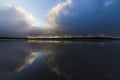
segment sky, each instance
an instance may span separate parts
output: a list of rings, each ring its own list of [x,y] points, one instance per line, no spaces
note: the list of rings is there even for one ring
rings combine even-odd
[[[60,34],[69,35],[99,35],[103,34],[105,35],[120,36],[120,8],[120,1],[118,0],[0,0],[0,36],[9,37],[17,36],[18,37],[32,36],[49,35],[62,35]]]

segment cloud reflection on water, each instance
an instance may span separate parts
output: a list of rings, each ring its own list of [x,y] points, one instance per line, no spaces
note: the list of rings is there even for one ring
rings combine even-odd
[[[2,73],[9,74],[10,74],[14,72],[18,72],[27,67],[28,66],[29,66],[38,58],[39,54],[39,53],[32,51],[30,49],[27,43],[26,42],[16,41],[18,42],[14,41],[16,42],[9,41],[11,42],[0,42],[0,52],[1,50],[0,59],[1,59],[0,62],[0,71],[2,71]]]
[[[43,79],[43,74],[46,74],[45,76],[51,75],[53,76],[54,72],[55,73],[59,76],[64,77],[67,79],[76,80],[76,78],[83,79],[83,77],[88,78],[102,80],[106,78],[106,79],[110,80],[112,76],[112,67],[118,66],[116,65],[119,63],[115,64],[114,56],[117,60],[118,59],[117,50],[119,53],[119,44],[117,43],[113,44],[112,42],[81,42],[61,41],[44,41],[34,40],[30,40],[28,41],[16,41],[4,42],[0,42],[0,52],[1,50],[0,59],[0,77],[4,77],[2,80],[10,80],[5,78],[4,76],[10,77],[11,79],[16,80],[26,80],[26,78],[27,76],[27,79],[35,80],[37,79],[34,79],[37,74],[38,76],[36,77],[40,79],[42,78]],[[49,78],[51,78],[51,76],[48,77],[44,77],[45,79],[43,80],[46,80]],[[114,54],[115,51],[116,53],[116,55],[112,55]],[[57,79],[60,80],[66,80],[64,79]],[[100,45],[104,43],[104,45]],[[46,73],[50,73],[48,75]],[[16,77],[17,74],[17,79]],[[32,75],[30,76],[27,75]],[[54,77],[56,76],[55,74]],[[40,75],[41,73],[41,77]]]
[[[27,56],[23,65],[23,66],[20,67],[15,70],[18,72],[19,72],[23,70],[25,68],[30,65],[38,58],[39,54],[37,52],[33,52],[28,56]]]

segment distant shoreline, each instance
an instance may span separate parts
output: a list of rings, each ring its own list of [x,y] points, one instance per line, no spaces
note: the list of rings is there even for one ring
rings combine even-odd
[[[8,37],[0,37],[0,40],[45,40],[49,41],[47,40],[55,41],[53,40],[62,41],[107,41],[116,40],[120,40],[120,38],[104,37],[71,37],[63,38],[65,37],[61,38],[22,38]]]

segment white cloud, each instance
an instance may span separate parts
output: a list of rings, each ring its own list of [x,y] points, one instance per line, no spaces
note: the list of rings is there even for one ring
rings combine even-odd
[[[9,4],[7,4],[1,7],[0,8],[0,36],[24,36],[26,35],[26,31],[24,31],[30,28],[30,27],[35,26],[38,24],[37,20],[32,16],[33,15],[29,13],[20,7],[15,7]]]
[[[50,25],[54,26],[58,26],[57,22],[57,18],[58,18],[60,13],[62,12],[62,14],[68,14],[68,11],[64,9],[66,7],[71,5],[72,4],[72,0],[67,0],[63,2],[61,2],[59,3],[48,12],[47,16],[47,20]]]
[[[107,0],[104,4],[104,6],[108,6],[112,5],[113,1],[114,0]]]

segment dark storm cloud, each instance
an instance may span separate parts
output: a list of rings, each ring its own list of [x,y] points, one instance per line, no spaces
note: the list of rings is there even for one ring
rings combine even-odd
[[[58,35],[64,32],[64,34],[101,34],[114,35],[119,36],[120,32],[120,14],[120,8],[119,10],[120,4],[119,6],[120,2],[119,0],[61,0],[61,2],[59,3],[50,10],[47,15],[47,20],[48,24],[46,28],[43,26],[37,25],[39,24],[35,18],[29,13],[20,7],[16,7],[8,4],[2,7],[0,7],[0,36],[20,36],[37,35],[35,36],[44,35]]]
[[[47,16],[48,19],[47,19],[50,24],[61,28],[63,29],[65,33],[70,34],[105,34],[109,35],[114,34],[119,36],[120,32],[120,15],[120,8],[119,10],[120,4],[119,6],[120,2],[119,0],[67,0],[58,4],[50,10]]]

